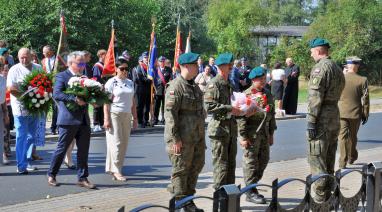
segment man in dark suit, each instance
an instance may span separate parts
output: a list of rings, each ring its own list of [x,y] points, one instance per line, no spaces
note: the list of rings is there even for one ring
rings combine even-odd
[[[65,156],[67,150],[73,139],[76,139],[77,151],[77,159],[78,179],[77,186],[84,187],[90,189],[94,189],[95,185],[89,182],[87,178],[88,176],[88,156],[90,141],[90,119],[87,111],[88,107],[87,103],[79,97],[72,95],[65,94],[64,92],[68,86],[69,79],[74,76],[80,76],[86,65],[83,52],[76,51],[68,54],[68,69],[56,75],[56,80],[53,93],[53,97],[58,103],[58,115],[57,124],[59,128],[59,138],[57,148],[53,154],[49,170],[48,171],[48,184],[52,186],[58,186],[56,179],[56,177]],[[70,111],[66,106],[67,102],[76,102],[80,107],[78,110]]]
[[[170,80],[172,77],[172,70],[169,68],[165,66],[165,62],[166,58],[162,56],[158,59],[159,66],[156,71],[155,75],[154,84],[155,88],[154,103],[154,125],[158,124],[159,118],[159,112],[160,108],[163,108],[162,111],[162,118],[161,123],[164,124],[164,105],[165,90],[167,86],[167,84]]]
[[[149,125],[149,118],[151,99],[151,81],[148,77],[147,75],[148,69],[148,52],[143,52],[139,60],[139,64],[138,66],[134,68],[133,75],[133,80],[135,84],[135,93],[137,100],[138,104],[137,105],[137,113],[138,123],[140,128],[144,128]]]

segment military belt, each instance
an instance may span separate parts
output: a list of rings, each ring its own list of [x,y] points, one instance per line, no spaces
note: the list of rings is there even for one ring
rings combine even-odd
[[[325,105],[337,105],[338,101],[332,100],[324,100],[322,104]]]

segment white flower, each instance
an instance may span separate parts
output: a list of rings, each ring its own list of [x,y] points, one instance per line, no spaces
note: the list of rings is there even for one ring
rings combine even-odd
[[[34,97],[31,101],[33,102],[31,103],[36,103],[37,101],[36,97],[35,99]]]
[[[28,90],[30,90],[34,88],[32,86],[28,86]]]
[[[49,93],[49,97],[52,98],[52,93]]]
[[[34,92],[30,91],[32,92],[29,92],[29,96],[32,97],[34,96]]]
[[[85,87],[97,87],[102,88],[102,84],[94,80],[89,79],[85,79],[84,82]]]
[[[75,85],[80,83],[81,78],[79,77],[71,77],[68,82],[68,84],[71,88],[72,87]]]
[[[48,92],[44,92],[44,96],[45,98],[49,96]]]
[[[51,98],[48,96],[46,98],[45,96],[45,101],[47,101]]]
[[[40,106],[39,102],[38,104],[37,102],[35,105],[36,108],[39,108]]]
[[[36,98],[41,98],[41,96],[38,92],[38,94],[36,94]]]
[[[38,92],[38,89],[34,89],[33,92],[36,93]]]
[[[45,103],[45,99],[41,99],[39,102],[40,104],[44,104]]]

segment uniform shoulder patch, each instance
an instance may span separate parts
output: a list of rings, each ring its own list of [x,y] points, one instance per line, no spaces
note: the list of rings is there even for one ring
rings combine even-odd
[[[318,69],[316,69],[312,72],[315,74],[319,74],[321,70],[317,68]]]

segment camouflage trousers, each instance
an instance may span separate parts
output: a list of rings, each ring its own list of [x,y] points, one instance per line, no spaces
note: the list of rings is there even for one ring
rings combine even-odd
[[[317,124],[317,137],[314,139],[308,139],[309,143],[308,152],[308,160],[310,167],[311,173],[312,175],[323,174],[327,174],[334,175],[335,156],[337,148],[337,142],[339,131],[339,120],[334,117],[327,119],[323,122]],[[313,185],[313,191],[316,195],[313,195],[316,200],[320,201],[328,197],[333,186],[334,180],[328,177],[318,179]]]
[[[213,186],[215,190],[219,189],[221,186],[235,183],[235,171],[236,165],[237,143],[237,137],[220,137],[210,136],[211,146],[212,152],[213,172],[214,186]]]
[[[175,155],[170,151],[172,143],[169,143],[167,147],[169,158],[172,164],[172,168],[171,183],[167,188],[169,192],[175,195],[176,200],[182,199],[187,196],[195,194],[196,190],[195,189],[197,182],[198,176],[202,169],[204,165],[205,161],[205,151],[206,147],[204,137],[196,141],[183,141],[182,146],[182,150],[181,155]]]
[[[265,135],[258,135],[256,138],[251,140],[252,144],[249,148],[243,150],[243,172],[245,184],[248,185],[256,183],[262,178],[264,171],[267,166],[270,157],[269,154],[270,150],[268,140]]]
[[[339,136],[338,138],[340,151],[339,166],[341,168],[345,168],[348,161],[352,163],[353,162],[358,159],[358,153],[356,148],[357,144],[357,135],[360,125],[361,120],[359,119],[341,119],[340,122],[340,127]]]

